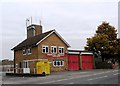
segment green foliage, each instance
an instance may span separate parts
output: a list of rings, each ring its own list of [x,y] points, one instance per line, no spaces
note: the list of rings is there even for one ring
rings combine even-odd
[[[118,31],[116,30],[115,29],[113,26],[109,25],[109,23],[104,22],[99,26],[98,27],[98,28],[96,32],[98,34],[106,34],[108,37],[109,42],[110,41],[115,40],[117,36],[116,32]]]
[[[97,69],[112,69],[112,64],[111,63],[103,62],[95,62],[96,68]]]
[[[116,33],[117,31],[113,26],[109,25],[109,23],[104,22],[100,25],[99,25],[96,31],[96,33],[93,37],[89,38],[87,38],[87,43],[85,47],[85,51],[86,50],[94,51],[95,52],[95,56],[97,57],[102,56],[102,59],[105,59],[103,58],[107,59],[115,57],[117,57],[118,54],[120,54],[120,39],[117,39],[117,33]]]

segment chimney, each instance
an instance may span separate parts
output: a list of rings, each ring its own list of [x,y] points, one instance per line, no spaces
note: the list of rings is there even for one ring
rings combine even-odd
[[[37,35],[42,34],[42,27],[43,26],[39,25],[31,24],[33,25],[29,25],[27,28],[27,38],[29,38]]]

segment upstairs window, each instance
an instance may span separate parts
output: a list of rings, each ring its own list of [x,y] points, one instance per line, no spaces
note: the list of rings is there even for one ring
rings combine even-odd
[[[31,48],[28,48],[23,50],[23,55],[27,55],[32,54]]]
[[[31,48],[28,48],[27,51],[28,54],[31,54]]]
[[[51,53],[56,54],[57,52],[57,47],[55,46],[51,46]]]
[[[59,47],[58,51],[60,55],[61,54],[64,54],[64,47]]]
[[[42,53],[48,53],[49,51],[49,50],[48,46],[42,46]]]
[[[23,55],[26,55],[26,49],[23,50]]]

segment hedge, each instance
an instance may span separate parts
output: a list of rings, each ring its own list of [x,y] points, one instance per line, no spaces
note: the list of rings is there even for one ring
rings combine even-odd
[[[96,69],[112,69],[112,64],[111,63],[103,62],[95,62]]]

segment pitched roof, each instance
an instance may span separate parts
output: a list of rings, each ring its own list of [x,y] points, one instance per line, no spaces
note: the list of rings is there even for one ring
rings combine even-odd
[[[53,30],[46,32],[42,34],[31,37],[26,39],[22,42],[13,48],[12,50],[18,50],[23,48],[24,47],[28,47],[35,46],[37,42],[39,42],[41,40],[53,31]]]
[[[71,46],[58,34],[55,30],[50,30],[50,31],[43,33],[39,35],[34,36],[26,39],[22,42],[13,48],[12,50],[17,50],[21,49],[25,47],[37,46],[39,43],[45,39],[54,32],[55,32],[58,37],[69,47]]]

